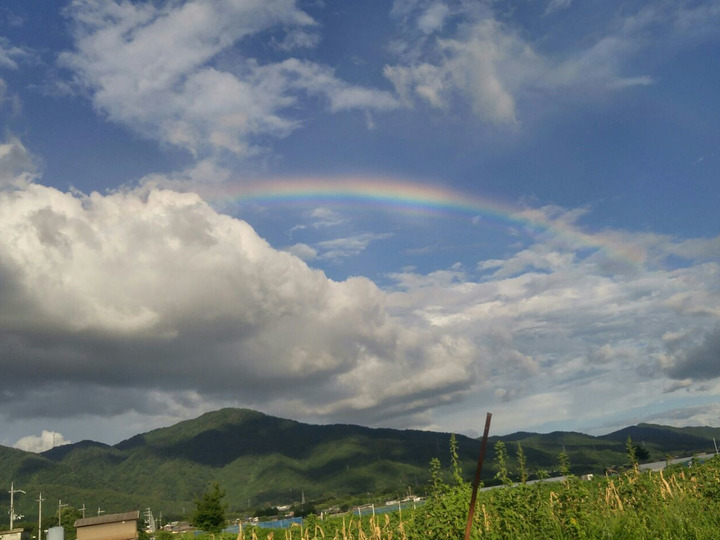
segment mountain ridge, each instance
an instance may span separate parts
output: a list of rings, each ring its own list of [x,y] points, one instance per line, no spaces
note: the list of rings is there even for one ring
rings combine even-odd
[[[0,446],[0,477],[9,478],[29,493],[41,490],[44,496],[116,510],[152,506],[169,516],[185,514],[195,497],[216,481],[224,487],[231,510],[238,511],[249,506],[286,503],[298,500],[302,491],[308,499],[349,497],[368,492],[393,495],[421,491],[429,480],[428,467],[431,458],[438,458],[448,468],[450,433],[357,426],[350,424],[315,425],[271,416],[254,410],[227,408],[133,436],[112,446],[86,439],[37,454]],[[494,445],[501,440],[507,445],[512,473],[516,466],[515,453],[521,443],[531,473],[556,470],[558,454],[563,450],[569,454],[573,473],[602,472],[608,467],[617,467],[626,462],[625,448],[628,434],[635,444],[642,444],[653,459],[662,460],[669,454],[713,451],[713,437],[720,437],[720,428],[700,427],[676,428],[643,423],[597,437],[575,432],[534,433],[525,431],[490,438],[482,478],[491,483],[495,472]],[[461,464],[467,478],[473,475],[481,441],[456,434]],[[32,503],[20,511],[32,516]]]

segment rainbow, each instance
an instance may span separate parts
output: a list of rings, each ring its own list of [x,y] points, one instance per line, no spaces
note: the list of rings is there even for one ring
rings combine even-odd
[[[201,194],[210,204],[224,208],[231,206],[329,206],[356,207],[385,210],[413,215],[439,216],[461,218],[472,222],[499,223],[517,228],[532,236],[549,235],[565,240],[571,245],[576,247],[603,251],[611,257],[630,262],[635,266],[641,264],[644,258],[640,252],[620,243],[612,234],[584,232],[570,221],[559,218],[548,217],[547,213],[538,208],[520,207],[499,201],[473,195],[441,186],[392,178],[344,177],[323,178],[313,177],[294,177],[247,182],[229,182],[206,187]]]

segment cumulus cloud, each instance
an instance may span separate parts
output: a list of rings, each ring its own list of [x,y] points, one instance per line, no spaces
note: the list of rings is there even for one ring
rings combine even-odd
[[[390,288],[385,291],[364,277],[333,281],[301,260],[351,256],[382,237],[368,233],[316,245],[297,244],[285,252],[274,249],[245,222],[216,212],[197,195],[146,186],[105,195],[70,194],[35,184],[0,191],[0,358],[5,376],[0,383],[3,414],[13,417],[76,417],[90,413],[101,416],[190,414],[216,406],[241,405],[295,417],[402,426],[428,424],[428,412],[466,400],[520,422],[517,429],[542,423],[541,411],[556,420],[572,417],[574,408],[595,408],[607,415],[651,402],[665,391],[707,393],[720,374],[714,367],[718,351],[719,262],[715,259],[679,267],[666,264],[686,241],[640,233],[634,241],[649,253],[630,265],[633,271],[608,272],[608,260],[624,258],[621,239],[633,240],[633,233],[582,232],[576,222],[585,210],[527,209],[565,233],[537,235],[535,242],[503,258],[478,262],[479,273],[459,264],[426,275],[409,270],[389,276]]]
[[[257,154],[259,137],[285,137],[301,124],[285,110],[298,107],[300,94],[322,98],[333,112],[351,109],[389,109],[398,105],[390,93],[351,85],[337,78],[330,68],[292,58],[273,64],[262,65],[241,51],[242,43],[271,28],[287,28],[288,33],[280,48],[284,50],[300,46],[313,46],[314,40],[302,30],[317,24],[291,0],[257,2],[192,0],[181,3],[119,3],[112,0],[100,1],[76,0],[66,9],[74,27],[75,49],[60,55],[60,64],[71,71],[76,85],[88,93],[95,107],[115,122],[126,125],[146,136],[200,155],[223,151],[242,156]],[[221,53],[234,61],[221,64],[216,59]]]
[[[51,431],[43,430],[40,436],[29,436],[23,437],[16,442],[12,447],[29,452],[40,453],[55,447],[69,444],[72,442],[65,439],[61,433]]]
[[[386,294],[367,279],[358,277],[335,283],[297,257],[270,247],[247,223],[216,212],[195,194],[153,189],[122,191],[108,195],[73,195],[33,183],[23,189],[0,192],[0,355],[5,375],[0,385],[4,413],[17,416],[98,414],[119,415],[135,409],[152,412],[200,392],[207,403],[263,403],[267,407],[301,403],[304,414],[361,414],[377,419],[387,407],[400,416],[433,404],[455,401],[470,388],[474,344],[466,340],[405,327],[386,312]],[[388,373],[397,373],[397,384],[386,385]]]

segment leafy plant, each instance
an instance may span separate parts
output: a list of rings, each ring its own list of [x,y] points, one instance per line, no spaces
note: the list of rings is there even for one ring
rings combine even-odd
[[[508,455],[505,443],[502,440],[495,443],[495,461],[498,471],[495,476],[496,479],[500,480],[503,485],[509,485],[513,483],[509,476],[508,465]]]
[[[517,448],[516,457],[518,465],[519,479],[522,484],[526,483],[528,478],[527,465],[527,459],[520,443],[518,443]]]
[[[225,513],[227,506],[223,502],[226,493],[221,489],[218,483],[214,483],[212,488],[195,499],[195,511],[192,518],[193,524],[199,529],[208,532],[216,533],[221,531],[224,527],[226,522]]]

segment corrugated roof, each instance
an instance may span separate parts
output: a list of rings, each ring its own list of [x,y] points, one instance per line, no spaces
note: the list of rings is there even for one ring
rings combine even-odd
[[[126,521],[139,519],[139,510],[115,514],[109,514],[96,517],[86,518],[76,520],[74,524],[75,528],[93,525]]]

